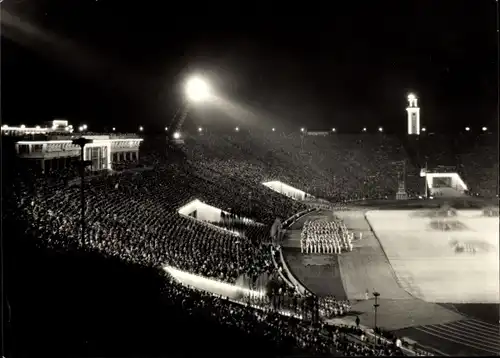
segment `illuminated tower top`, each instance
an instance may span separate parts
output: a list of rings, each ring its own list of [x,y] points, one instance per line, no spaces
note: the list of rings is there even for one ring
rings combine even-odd
[[[418,101],[417,97],[413,94],[409,94],[408,97],[409,107],[418,107],[417,101]]]

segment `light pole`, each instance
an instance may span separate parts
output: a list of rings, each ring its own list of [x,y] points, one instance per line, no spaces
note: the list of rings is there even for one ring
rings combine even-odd
[[[380,295],[381,294],[375,291],[373,293],[374,298],[375,296],[374,310],[374,324],[375,342],[375,349],[377,346],[377,315],[378,307],[380,306],[378,303],[378,298]]]
[[[84,245],[85,233],[85,204],[84,191],[84,187],[85,167],[89,165],[92,161],[84,161],[84,149],[85,145],[93,142],[94,141],[80,136],[80,138],[72,140],[72,144],[80,146],[81,150],[80,153],[80,157],[79,170],[80,168],[81,190],[80,196],[81,204],[81,235],[82,245]]]

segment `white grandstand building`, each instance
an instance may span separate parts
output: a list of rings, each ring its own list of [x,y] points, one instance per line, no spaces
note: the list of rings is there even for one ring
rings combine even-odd
[[[125,161],[134,162],[139,161],[139,148],[143,140],[134,134],[102,134],[85,132],[85,126],[79,128],[79,133],[75,133],[72,125],[66,120],[56,119],[43,126],[27,127],[25,125],[15,126],[2,125],[1,131],[3,136],[20,137],[14,146],[19,157],[36,163],[42,170],[59,169],[69,166],[71,162],[80,156],[80,147],[72,143],[73,140],[81,137],[91,140],[91,143],[86,144],[83,155],[85,161],[90,161],[92,171],[107,170],[112,170],[114,163]]]

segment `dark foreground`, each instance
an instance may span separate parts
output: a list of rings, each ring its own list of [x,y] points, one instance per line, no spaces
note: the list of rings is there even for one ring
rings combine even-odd
[[[29,356],[177,356],[232,352],[268,353],[276,355],[268,341],[245,336],[241,331],[227,328],[210,321],[184,313],[181,307],[165,304],[162,294],[165,280],[158,271],[124,264],[117,260],[105,259],[95,254],[76,254],[58,253],[37,249],[18,241],[14,251],[12,246],[8,252],[5,288],[8,304],[4,305],[6,356],[24,357]]]

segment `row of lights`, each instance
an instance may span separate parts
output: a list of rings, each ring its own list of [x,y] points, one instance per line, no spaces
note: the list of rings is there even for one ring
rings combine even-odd
[[[483,126],[482,129],[483,133],[484,132],[488,130],[488,128]],[[467,131],[469,131],[472,129],[469,127],[465,127],[466,132]]]
[[[361,132],[367,132],[367,127],[363,127]],[[378,127],[378,132],[383,132],[383,127]],[[488,130],[488,128],[483,126],[482,131],[484,132]],[[202,127],[198,127],[198,132],[202,132],[203,128]],[[421,130],[422,132],[426,132],[426,127],[422,127]],[[300,130],[301,132],[305,132],[306,130],[303,126]],[[142,132],[144,129],[141,125],[138,130]],[[465,127],[466,132],[471,130],[471,128],[469,127]],[[239,131],[240,129],[239,127],[235,127],[235,131]],[[336,132],[336,128],[332,128],[331,130],[332,132]],[[273,126],[272,131],[274,132],[277,130]],[[165,127],[165,131],[168,131],[168,127]],[[115,131],[115,129],[113,126],[113,131]]]
[[[89,128],[85,123],[78,128],[80,132],[87,130]],[[2,129],[14,129],[17,127],[10,127],[6,124],[2,125]],[[65,127],[66,131],[72,132],[72,125]],[[485,132],[489,129],[484,126],[480,129]],[[383,127],[378,127],[378,132],[383,132]],[[26,125],[21,125],[19,129],[26,129]],[[144,127],[140,126],[138,131],[144,131]],[[198,132],[202,132],[203,128],[198,126]],[[361,132],[367,132],[367,128],[363,127]],[[426,132],[427,130],[424,126],[421,129],[422,132]],[[38,124],[35,128],[37,130],[41,130],[41,128]],[[467,126],[465,129],[467,132],[471,130],[471,128]],[[301,132],[305,132],[306,130],[303,126],[300,130]],[[235,131],[239,132],[240,128],[239,127],[235,127]],[[336,133],[336,128],[332,128],[331,131]],[[112,131],[116,131],[116,127],[112,127]],[[273,127],[272,130],[274,132],[277,130]],[[165,127],[165,131],[168,131],[168,127]],[[53,129],[56,129],[58,127],[53,126]]]
[[[13,131],[20,130],[28,131],[26,132],[29,133],[32,131],[40,133],[47,133],[48,129],[47,127],[41,128],[41,126],[37,125],[33,128],[34,127],[27,127],[23,124],[18,127],[16,126],[9,126],[5,124],[3,125],[2,125],[1,129],[6,131],[9,130]],[[64,127],[64,131],[72,133],[73,131],[73,127],[74,126],[71,125]],[[52,130],[55,130],[59,127],[56,125],[51,126]]]
[[[484,132],[485,132],[489,129],[488,128],[484,126],[480,129]],[[468,127],[463,128],[466,129],[464,130],[468,132],[472,129],[471,128],[467,126]],[[421,129],[422,132],[426,132],[426,128],[424,127],[422,128]]]
[[[379,132],[383,132],[383,128],[381,127],[379,127],[378,130]],[[362,129],[363,132],[366,132],[368,128],[364,127]],[[302,127],[300,130],[302,131],[300,132],[305,132],[306,130],[306,129]],[[332,128],[331,131],[332,132],[336,132],[336,128]],[[272,131],[275,131],[275,128],[272,128]]]

